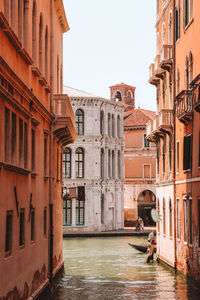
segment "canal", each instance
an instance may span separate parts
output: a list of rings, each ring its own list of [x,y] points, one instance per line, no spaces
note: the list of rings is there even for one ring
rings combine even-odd
[[[85,300],[130,299],[138,300],[157,299],[165,299],[172,300],[176,299],[185,300],[200,300],[200,288],[196,286],[185,278],[182,274],[175,274],[173,270],[160,264],[155,261],[149,264],[145,262],[146,255],[138,252],[129,246],[128,242],[142,245],[146,244],[146,238],[132,237],[108,237],[104,238],[79,238],[65,239],[63,245],[63,253],[65,264],[65,270],[66,274],[59,284],[55,294],[52,300],[77,300],[75,299]]]

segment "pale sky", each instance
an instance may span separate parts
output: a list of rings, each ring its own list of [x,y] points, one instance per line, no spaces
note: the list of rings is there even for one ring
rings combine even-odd
[[[122,82],[136,87],[136,107],[147,108],[145,109],[156,110],[155,87],[148,83],[149,75],[149,66],[154,60],[156,54],[155,45],[155,22],[156,0],[63,0],[67,18],[71,30],[64,34],[64,85],[91,93],[109,99],[110,97],[109,86]]]

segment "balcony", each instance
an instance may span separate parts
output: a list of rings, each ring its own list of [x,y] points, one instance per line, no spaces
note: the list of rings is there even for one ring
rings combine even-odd
[[[193,92],[190,90],[183,90],[177,95],[176,100],[175,107],[176,111],[176,115],[179,121],[180,121],[183,123],[187,123],[192,119],[193,111]]]
[[[75,141],[77,134],[76,136],[75,125],[75,118],[68,96],[65,94],[55,94],[57,95],[53,95],[53,110],[55,114],[55,121],[53,126],[54,134],[59,138],[59,142],[64,146]]]
[[[160,67],[165,70],[170,71],[172,64],[172,46],[170,45],[163,45],[162,49],[161,47],[160,56]]]
[[[163,78],[165,71],[164,69],[160,67],[160,55],[158,54],[155,59],[154,74],[155,76],[161,79],[163,79]]]
[[[157,86],[159,82],[159,79],[155,76],[154,72],[155,74],[154,68],[155,70],[155,66],[156,65],[152,64],[149,66],[149,83],[154,85]]]
[[[165,135],[166,133],[168,134],[172,132],[173,126],[173,110],[169,109],[161,109],[160,113],[159,111],[158,122],[158,127],[159,131],[164,133]]]
[[[154,120],[151,120],[147,123],[146,128],[146,132],[147,136],[146,139],[152,142],[156,142],[155,143],[162,137],[159,131],[158,126],[158,115],[157,115],[152,119]]]

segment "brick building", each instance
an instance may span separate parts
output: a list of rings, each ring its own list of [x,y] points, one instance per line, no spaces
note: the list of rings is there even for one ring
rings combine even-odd
[[[37,296],[43,289],[49,285],[63,268],[62,247],[62,167],[62,147],[75,139],[74,116],[68,97],[62,94],[62,35],[69,29],[64,10],[62,0],[50,1],[20,0],[12,1],[0,1],[0,141],[0,209],[1,230],[0,245],[0,269],[2,274],[0,282],[0,299],[26,299]]]
[[[135,87],[122,83],[110,87],[111,95],[111,99],[117,99],[118,102],[125,105],[124,120],[124,140],[125,144],[124,155],[124,170],[125,174],[124,189],[124,216],[125,226],[134,226],[138,217],[139,216],[143,218],[145,225],[153,225],[154,223],[150,213],[151,209],[156,207],[155,194],[156,190],[155,186],[156,166],[156,151],[155,144],[151,143],[146,140],[146,123],[154,117],[155,112],[139,108],[135,109]]]

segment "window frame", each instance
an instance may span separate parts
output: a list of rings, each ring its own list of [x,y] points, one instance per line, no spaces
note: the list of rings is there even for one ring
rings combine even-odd
[[[79,108],[79,109],[76,110],[75,115],[75,126],[77,134],[81,136],[84,135],[84,112],[83,110]]]
[[[84,149],[80,147],[78,147],[75,152],[76,157],[75,160],[75,166],[76,174],[76,178],[84,178],[84,155],[85,157]]]
[[[72,174],[71,175],[72,169],[72,152],[71,148],[67,147],[66,147],[63,152],[62,163],[63,161],[63,177],[67,178],[71,178]]]

